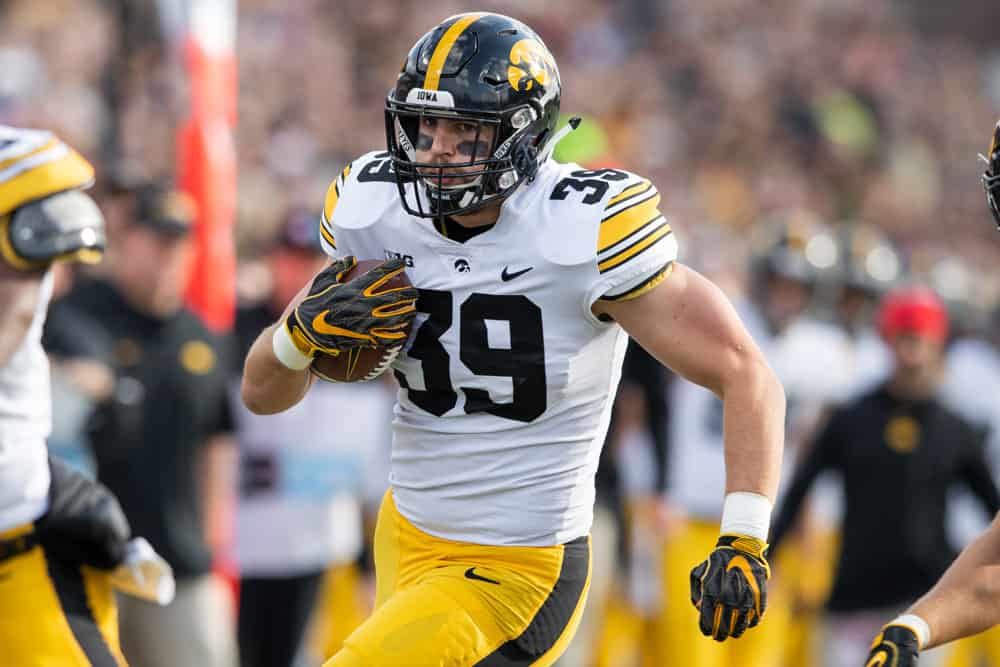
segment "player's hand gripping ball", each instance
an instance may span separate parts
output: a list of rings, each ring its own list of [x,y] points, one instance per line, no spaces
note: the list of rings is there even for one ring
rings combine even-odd
[[[293,341],[302,352],[314,357],[310,369],[313,374],[326,381],[347,382],[373,379],[385,371],[396,357],[409,336],[416,310],[417,291],[406,277],[402,260],[358,260],[349,256],[335,261],[315,277],[308,295],[288,317],[285,324]]]

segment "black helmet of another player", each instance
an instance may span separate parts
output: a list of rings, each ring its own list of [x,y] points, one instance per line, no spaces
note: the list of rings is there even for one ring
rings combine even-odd
[[[836,267],[838,247],[835,236],[813,211],[797,208],[776,212],[757,224],[751,236],[750,285],[751,295],[776,333],[810,308],[818,284]]]
[[[873,226],[860,222],[841,223],[839,236],[841,245],[838,261],[839,281],[842,287],[861,291],[876,299],[903,280],[905,267],[903,257],[889,237]]]
[[[971,262],[969,258],[931,245],[915,247],[911,261],[913,282],[929,286],[939,295],[946,306],[953,324],[954,337],[982,334],[989,325],[995,283],[991,281],[988,273]]]
[[[754,280],[777,276],[809,286],[813,286],[836,265],[838,248],[836,239],[830,230],[815,213],[806,209],[797,208],[776,212],[755,225],[751,238],[751,272]]]
[[[987,156],[981,156],[987,165],[982,180],[986,193],[988,206],[999,229],[1000,229],[1000,122],[998,120]]]
[[[849,331],[858,331],[872,322],[878,301],[886,292],[895,287],[904,279],[906,268],[904,258],[890,238],[873,226],[859,221],[848,221],[840,223],[838,231],[838,258],[831,298],[835,319]]]
[[[545,151],[558,119],[561,90],[559,73],[552,54],[533,30],[515,19],[492,13],[469,13],[450,17],[418,40],[407,56],[394,87],[387,96],[385,113],[387,143],[403,205],[410,214],[430,218],[471,212],[510,195],[524,181],[532,178],[549,151]],[[463,122],[476,129],[469,160],[456,164],[419,163],[415,155],[421,140],[419,130],[427,122],[441,119]],[[493,135],[492,143],[481,148],[480,136]],[[452,185],[456,174],[461,173],[460,184]]]

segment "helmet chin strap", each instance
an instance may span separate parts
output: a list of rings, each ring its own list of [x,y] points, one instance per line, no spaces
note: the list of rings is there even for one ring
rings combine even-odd
[[[424,183],[429,199],[437,205],[439,212],[442,202],[452,205],[448,208],[460,209],[471,205],[476,196],[477,188],[482,179],[481,175],[471,182],[455,186],[445,186],[438,188],[432,185],[425,179]]]

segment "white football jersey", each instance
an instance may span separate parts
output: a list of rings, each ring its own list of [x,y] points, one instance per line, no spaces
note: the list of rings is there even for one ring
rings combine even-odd
[[[650,182],[627,172],[545,162],[532,182],[523,184],[504,203],[494,227],[461,244],[440,234],[429,219],[413,217],[404,211],[386,153],[369,153],[345,169],[329,190],[321,230],[325,250],[332,256],[353,255],[361,259],[402,257],[408,277],[421,292],[414,332],[393,366],[401,386],[395,412],[390,482],[398,510],[421,530],[446,539],[493,545],[547,546],[566,542],[589,532],[594,498],[594,477],[620,373],[627,337],[618,325],[600,321],[590,310],[599,298],[626,299],[647,292],[667,276],[676,256],[676,241],[658,209],[659,196]]]
[[[34,520],[46,512],[49,475],[45,442],[51,430],[51,405],[49,365],[41,343],[42,330],[52,289],[52,276],[50,271],[43,278],[32,322],[24,338],[9,360],[0,370],[0,531]],[[6,238],[8,231],[5,215],[27,202],[79,185],[93,173],[82,158],[50,132],[16,128],[0,125],[0,221],[0,235]]]
[[[44,278],[33,320],[25,337],[6,365],[0,368],[0,531],[32,521],[47,511],[47,495],[49,483],[46,442],[51,426],[51,409],[49,365],[41,343],[42,329],[52,288],[52,275],[50,271]]]

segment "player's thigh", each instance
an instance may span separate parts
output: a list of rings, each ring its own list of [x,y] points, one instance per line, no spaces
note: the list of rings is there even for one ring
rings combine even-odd
[[[475,664],[479,657],[489,654],[495,645],[496,624],[484,609],[470,610],[461,605],[434,583],[422,583],[392,594],[345,642],[343,648],[323,667],[351,667],[388,665],[429,666],[454,666]]]
[[[551,665],[565,650],[579,624],[588,593],[590,577],[590,546],[586,537],[554,549],[540,549],[536,554],[526,553],[517,561],[496,558],[507,549],[478,548],[483,552],[478,562],[486,563],[477,574],[472,561],[436,567],[417,582],[393,593],[347,640],[327,666],[361,665],[456,666],[473,665]]]
[[[0,561],[0,655],[3,663],[25,667],[57,665],[61,667],[122,667],[125,663],[117,644],[116,608],[107,574],[48,558],[42,546],[35,544],[24,550],[17,548],[19,538],[33,540],[29,529],[0,533],[0,545],[7,556]]]
[[[401,555],[403,547],[400,541],[400,524],[401,518],[396,511],[391,496],[391,490],[385,493],[378,513],[373,544],[376,575],[376,589],[375,608],[380,607],[395,591],[399,584]]]

